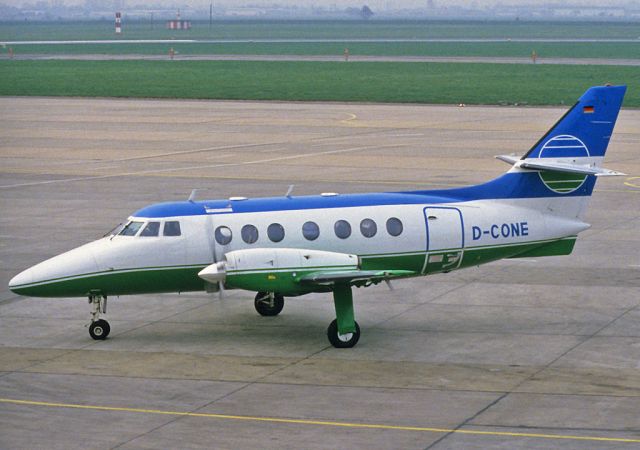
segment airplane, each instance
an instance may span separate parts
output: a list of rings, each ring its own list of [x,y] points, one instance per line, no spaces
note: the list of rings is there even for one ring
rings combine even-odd
[[[590,227],[583,219],[598,176],[625,175],[601,166],[627,87],[606,85],[589,88],[546,134],[521,157],[506,155],[496,157],[512,166],[506,173],[484,184],[449,189],[353,194],[324,193],[313,196],[292,196],[249,199],[242,196],[219,200],[196,201],[194,191],[188,200],[150,205],[132,214],[127,221],[102,238],[52,258],[23,271],[10,280],[9,289],[19,295],[43,297],[88,297],[91,308],[90,337],[103,341],[110,333],[110,324],[103,318],[109,296],[196,291],[221,292],[226,289],[241,289],[256,292],[254,307],[261,316],[277,316],[283,309],[284,299],[314,292],[332,292],[336,317],[327,328],[328,341],[336,348],[353,348],[360,338],[360,327],[355,320],[352,289],[399,279],[445,273],[506,258],[527,258],[571,254],[578,234]]]

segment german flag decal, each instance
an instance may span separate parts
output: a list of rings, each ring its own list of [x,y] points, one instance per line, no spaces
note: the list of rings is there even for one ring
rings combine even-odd
[[[583,113],[588,114],[594,113],[595,111],[593,106],[584,106],[583,109]]]

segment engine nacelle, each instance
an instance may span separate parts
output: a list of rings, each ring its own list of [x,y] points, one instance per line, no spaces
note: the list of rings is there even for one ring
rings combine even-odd
[[[225,287],[256,291],[275,292],[285,295],[297,295],[308,292],[311,287],[301,285],[299,281],[302,276],[316,272],[329,272],[355,270],[359,269],[359,258],[355,255],[324,251],[284,248],[258,248],[233,251],[226,254],[226,272]]]

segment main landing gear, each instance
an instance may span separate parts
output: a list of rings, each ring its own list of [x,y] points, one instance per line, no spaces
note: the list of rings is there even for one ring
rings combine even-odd
[[[336,348],[351,348],[356,345],[360,337],[360,328],[358,324],[354,319],[354,313],[352,293],[350,284],[348,283],[336,283],[333,290],[334,303],[336,314],[336,319],[332,321],[327,330],[327,336],[330,343]]]
[[[99,318],[101,313],[106,313],[107,301],[107,297],[100,294],[89,294],[89,303],[91,306],[91,322],[89,325],[89,335],[95,340],[102,340],[106,339],[110,332],[110,324],[105,320]]]
[[[279,314],[283,309],[284,305],[284,297],[280,294],[275,293],[271,292],[257,292],[254,302],[254,306],[256,310],[260,315],[265,316],[275,316]]]
[[[358,324],[354,319],[354,314],[353,301],[351,287],[349,282],[343,282],[341,283],[336,283],[333,289],[334,304],[336,313],[336,319],[332,321],[327,330],[327,337],[332,346],[336,348],[350,348],[356,345],[360,337],[360,328]],[[258,292],[255,297],[254,304],[256,311],[263,316],[276,316],[281,312],[284,306],[284,298],[281,294],[270,292]]]

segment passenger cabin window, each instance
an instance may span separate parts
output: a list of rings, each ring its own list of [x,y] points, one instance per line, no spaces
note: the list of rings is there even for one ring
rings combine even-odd
[[[166,236],[180,236],[181,234],[180,223],[177,221],[167,221],[164,225],[163,235]]]
[[[221,245],[225,245],[229,244],[232,240],[232,231],[228,227],[224,226],[219,226],[215,231],[215,239],[217,243]]]
[[[320,233],[320,231],[318,225],[314,222],[310,221],[303,223],[302,232],[304,237],[308,240],[312,241],[318,238]]]
[[[155,237],[159,235],[160,223],[161,222],[149,222],[143,229],[141,233],[140,234],[141,237]]]
[[[371,219],[367,218],[362,220],[360,224],[360,228],[361,234],[365,237],[370,238],[374,236],[377,232],[377,227],[376,222]]]
[[[253,225],[246,225],[242,227],[241,232],[241,236],[244,242],[248,244],[252,244],[256,242],[258,239],[258,232],[257,228]]]
[[[347,239],[351,234],[351,227],[349,223],[345,220],[338,220],[334,225],[334,230],[337,237],[341,239]]]
[[[393,217],[387,220],[386,225],[387,232],[392,236],[399,236],[403,231],[403,225],[401,221],[397,218]]]
[[[285,235],[285,231],[283,226],[278,223],[273,223],[268,226],[267,230],[267,234],[269,238],[272,242],[279,242],[283,240]]]
[[[131,221],[124,227],[120,233],[120,235],[125,236],[135,236],[143,224],[143,222],[133,221]]]

